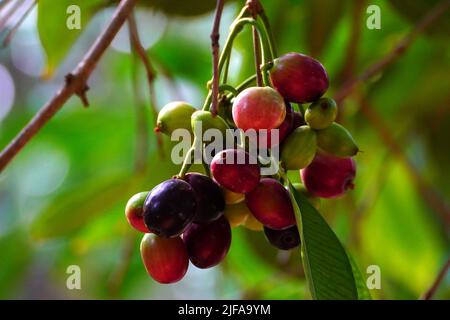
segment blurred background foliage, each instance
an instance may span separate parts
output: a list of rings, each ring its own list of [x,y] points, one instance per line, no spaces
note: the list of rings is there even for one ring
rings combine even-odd
[[[154,120],[149,105],[148,86],[142,64],[130,54],[128,32],[124,26],[89,80],[91,106],[85,110],[74,96],[0,176],[0,298],[135,298],[139,299],[204,298],[309,299],[298,251],[278,252],[267,244],[262,234],[238,228],[234,229],[231,251],[222,266],[207,270],[198,270],[192,264],[185,280],[173,285],[158,285],[147,276],[139,257],[140,236],[128,227],[123,212],[126,201],[134,193],[149,189],[177,172],[178,168],[170,162],[170,141],[164,140],[165,157],[158,151],[155,134],[148,128],[149,147],[144,168],[136,170],[137,147],[140,143],[137,115],[143,103],[150,128]],[[382,289],[370,291],[374,299],[416,299],[430,286],[450,253],[448,211],[438,205],[450,202],[450,130],[450,77],[449,18],[447,14],[428,31],[418,37],[411,46],[396,62],[356,89],[340,106],[340,120],[353,134],[363,152],[357,156],[358,172],[355,190],[341,199],[322,201],[321,212],[351,253],[366,279],[368,265],[380,265]],[[333,96],[346,81],[386,55],[438,1],[261,0],[271,21],[279,53],[297,51],[317,57],[326,67],[331,78],[329,96]],[[67,1],[40,0],[17,31],[7,48],[0,49],[0,146],[4,147],[62,84],[65,76],[78,62],[110,18],[116,1],[77,1],[82,11],[82,31],[70,31],[65,28]],[[165,1],[142,1],[136,13],[139,34],[156,72],[154,101],[157,108],[172,100],[182,99],[200,107],[206,93],[206,82],[211,78],[210,33],[214,1]],[[230,81],[236,84],[253,72],[251,33],[247,29],[238,39],[232,57]],[[221,43],[225,40],[228,27],[244,1],[228,1],[222,18]],[[66,290],[66,268],[73,264],[81,266],[82,290]],[[368,4],[377,4],[381,9],[381,30],[369,30],[366,26]],[[435,298],[450,299],[450,278],[448,274]],[[292,172],[292,180],[299,180],[298,173]],[[185,2],[197,5],[175,6]]]

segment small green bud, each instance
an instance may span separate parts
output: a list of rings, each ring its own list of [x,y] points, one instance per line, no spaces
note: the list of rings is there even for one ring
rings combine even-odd
[[[294,183],[293,186],[297,192],[298,192],[302,194],[308,199],[310,203],[314,208],[319,209],[320,207],[320,198],[318,197],[313,196],[311,193],[309,193],[304,185],[300,183]]]
[[[336,103],[333,99],[329,98],[321,98],[310,105],[307,109],[305,113],[305,119],[307,124],[312,128],[317,130],[326,128],[332,124],[335,120],[337,115],[337,107]]]
[[[319,148],[330,154],[334,155],[338,157],[350,157],[355,155],[358,153],[359,149],[349,131],[342,126],[336,123],[332,123],[330,126],[325,129],[317,131],[317,143]]]
[[[315,155],[317,147],[317,143],[316,132],[308,126],[302,126],[295,129],[287,138],[284,142],[281,149],[281,159],[284,164],[286,169],[291,170],[298,170],[303,168],[309,165],[312,161]]]
[[[176,129],[185,129],[191,131],[191,123],[190,125],[191,116],[196,110],[193,106],[185,102],[176,101],[167,104],[161,109],[158,115],[157,121],[157,125],[155,129],[156,132],[161,132],[165,134],[170,136]]]

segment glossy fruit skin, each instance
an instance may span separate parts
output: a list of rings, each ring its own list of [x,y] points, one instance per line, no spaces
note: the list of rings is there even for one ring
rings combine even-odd
[[[149,194],[144,205],[144,221],[148,229],[152,232],[162,237],[176,237],[185,231],[189,224],[193,221],[196,211],[197,204],[196,195],[192,187],[186,182],[180,179],[171,179],[163,182],[156,186]]]
[[[191,116],[196,110],[194,107],[186,102],[180,101],[175,101],[167,104],[161,109],[158,115],[157,121],[157,125],[155,131],[163,133],[170,136],[176,129],[185,129],[192,133],[191,128]]]
[[[236,193],[229,190],[225,188],[223,188],[223,191],[226,205],[231,205],[240,203],[245,200],[245,195],[241,193]]]
[[[325,69],[320,62],[308,56],[297,53],[289,53],[275,59],[273,68],[270,71],[270,78],[277,91],[287,100],[291,102],[300,103],[312,102],[318,99],[327,91],[329,83],[327,74]]]
[[[324,129],[328,127],[335,121],[337,114],[337,107],[336,103],[333,99],[329,98],[321,98],[310,105],[305,112],[305,118],[306,122],[311,128],[319,130]]]
[[[141,257],[148,274],[155,280],[160,283],[165,284],[174,283],[182,279],[186,273],[189,263],[189,259],[187,250],[183,241],[180,237],[170,238],[162,238],[155,235],[155,234],[146,233],[142,239],[140,247]]]
[[[222,217],[208,224],[192,224],[190,228],[183,234],[183,240],[185,244],[191,261],[196,267],[204,269],[212,267],[220,263],[224,258],[228,252],[231,242],[231,228],[229,223],[225,217]]]
[[[193,189],[195,193],[197,205],[195,215],[193,221],[196,223],[207,223],[215,220],[219,218],[223,215],[225,208],[225,201],[222,189],[210,178],[205,175],[197,173],[189,173],[185,175],[184,179]]]
[[[349,131],[342,126],[336,123],[332,123],[330,126],[322,130],[317,131],[317,143],[319,148],[326,152],[339,157],[350,157],[355,155],[360,151]]]
[[[130,198],[126,205],[125,211],[125,215],[128,222],[133,228],[141,232],[146,233],[150,232],[146,226],[144,222],[143,213],[143,209],[145,200],[148,195],[148,191],[144,192],[141,192],[134,195]]]
[[[275,230],[264,226],[264,232],[266,237],[270,244],[279,249],[284,250],[289,250],[299,246],[300,244],[300,237],[297,226],[295,225],[288,228],[281,230]]]
[[[285,118],[281,124],[276,130],[278,130],[278,141],[273,141],[272,143],[271,135],[271,131],[276,129],[267,130],[267,139],[264,139],[264,136],[259,137],[259,141],[257,142],[261,142],[265,147],[266,145],[269,149],[270,148],[280,145],[292,131],[294,119],[294,113],[291,107],[289,102],[286,103],[286,114]]]
[[[303,183],[307,190],[314,196],[325,198],[333,198],[343,195],[347,189],[351,189],[354,187],[353,180],[356,175],[356,162],[351,158],[342,158],[323,153],[318,153],[311,164],[301,171],[301,175]]]
[[[233,103],[232,111],[233,119],[237,127],[245,131],[249,129],[256,129],[254,130],[264,129],[268,130],[278,128],[282,123],[286,115],[286,108],[284,100],[278,92],[269,87],[252,87],[244,90],[236,97]]]
[[[312,161],[316,152],[317,148],[317,143],[316,132],[308,126],[302,126],[295,129],[287,138],[283,144],[281,150],[281,159],[284,165],[287,170],[296,170],[301,169],[309,165]]]
[[[229,222],[232,228],[237,227],[244,224],[250,214],[251,214],[244,201],[239,203],[231,205],[227,205],[225,209],[225,216]]]
[[[223,118],[217,115],[218,116],[213,117],[212,112],[200,110],[193,113],[191,117],[191,126],[194,133],[195,134],[199,133],[203,135],[206,130],[213,129],[218,129],[225,137],[226,131],[229,127]],[[195,130],[199,123],[201,123],[201,132],[199,129]]]
[[[281,183],[274,179],[270,178],[262,178],[256,189],[246,194],[246,203],[251,212],[255,217],[259,221],[264,225],[277,230],[289,227],[296,224],[294,212],[288,192]]]
[[[211,162],[211,171],[214,178],[221,186],[237,193],[247,193],[254,189],[258,184],[260,177],[260,170],[259,165],[255,162],[256,160],[251,158],[250,154],[241,149],[226,149],[216,154]],[[244,161],[238,164],[240,158]],[[230,163],[231,160],[234,163]]]
[[[304,185],[300,183],[293,183],[293,187],[294,187],[296,191],[302,194],[309,200],[310,204],[318,210],[319,208],[320,210],[320,205],[321,203],[320,198],[313,195],[309,192],[308,191]]]

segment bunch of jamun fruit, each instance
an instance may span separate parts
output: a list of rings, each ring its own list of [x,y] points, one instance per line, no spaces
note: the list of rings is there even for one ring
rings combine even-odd
[[[260,163],[244,148],[237,147],[217,152],[208,166],[212,177],[193,172],[174,177],[159,184],[150,191],[136,194],[129,201],[126,207],[126,218],[131,226],[144,233],[140,248],[144,266],[151,277],[161,283],[172,283],[181,280],[188,269],[189,261],[198,268],[209,268],[217,265],[223,260],[230,248],[233,227],[243,226],[252,230],[263,230],[269,243],[282,250],[289,250],[300,245],[300,236],[297,228],[293,205],[287,188],[280,181],[280,175],[261,176]],[[337,106],[334,100],[323,96],[328,88],[328,76],[323,66],[316,60],[300,53],[289,53],[274,60],[269,76],[272,87],[250,87],[243,90],[219,107],[219,114],[214,116],[208,111],[198,111],[186,102],[173,102],[163,107],[158,116],[156,131],[169,135],[176,129],[183,128],[194,134],[195,123],[201,121],[204,129],[215,128],[222,131],[235,128],[245,131],[251,129],[279,130],[280,162],[282,170],[299,170],[303,184],[293,184],[296,190],[304,194],[313,206],[319,206],[319,198],[331,198],[340,196],[353,186],[356,170],[355,161],[351,158],[358,153],[358,148],[349,132],[342,126],[336,123]],[[299,107],[296,111],[291,105],[295,104]]]

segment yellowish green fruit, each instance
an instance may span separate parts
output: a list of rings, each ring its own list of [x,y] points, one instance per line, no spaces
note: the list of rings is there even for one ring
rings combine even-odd
[[[303,184],[299,183],[294,183],[293,186],[297,192],[298,192],[304,195],[309,201],[311,205],[317,209],[320,209],[320,205],[321,203],[320,198],[314,196],[310,193],[307,190]]]
[[[262,231],[264,227],[262,223],[261,223],[250,213],[244,223],[243,226],[248,229],[254,231]]]
[[[211,112],[199,110],[193,113],[191,117],[191,124],[192,130],[195,134],[200,133],[202,136],[206,130],[213,129],[218,129],[223,135],[225,138],[226,131],[229,127],[223,118],[217,115],[214,118]],[[199,127],[198,127],[201,123],[201,131]]]
[[[160,111],[158,115],[155,131],[163,133],[170,136],[176,129],[185,129],[192,133],[191,128],[191,116],[196,110],[194,107],[186,102],[179,101],[175,101],[165,105]]]
[[[229,222],[231,227],[237,227],[245,223],[245,222],[250,214],[251,214],[249,210],[244,202],[239,203],[231,205],[227,205],[225,208],[225,212],[224,214],[227,219]]]
[[[352,157],[358,153],[359,149],[349,131],[342,126],[336,123],[332,123],[330,126],[325,129],[317,131],[317,143],[319,148],[330,154],[334,155],[338,157]]]
[[[310,105],[305,112],[305,118],[306,122],[311,128],[316,129],[322,129],[326,128],[332,124],[335,120],[337,115],[337,107],[336,103],[333,99],[329,98],[321,98]]]
[[[309,165],[312,161],[315,155],[317,147],[317,143],[316,132],[308,126],[302,126],[295,129],[287,138],[284,142],[281,149],[281,159],[284,165],[287,170],[298,170],[303,168]]]
[[[229,190],[225,188],[222,188],[224,192],[225,203],[228,205],[232,204],[236,204],[241,202],[245,199],[245,195],[241,193],[236,193]]]

